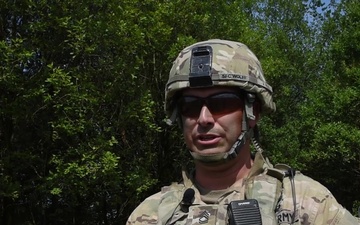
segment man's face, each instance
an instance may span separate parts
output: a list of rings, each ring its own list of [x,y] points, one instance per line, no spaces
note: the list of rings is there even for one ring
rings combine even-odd
[[[195,153],[207,155],[210,154],[228,152],[241,133],[242,113],[244,103],[242,98],[234,88],[228,87],[214,87],[210,88],[185,89],[182,96],[179,101],[179,110],[182,115],[183,131],[185,141],[188,148]]]

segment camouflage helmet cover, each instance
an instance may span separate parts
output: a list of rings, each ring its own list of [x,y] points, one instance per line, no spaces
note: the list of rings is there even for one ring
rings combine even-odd
[[[192,50],[197,47],[208,46],[211,48],[210,74],[212,82],[212,86],[234,86],[244,90],[255,94],[261,102],[262,108],[262,113],[267,113],[275,111],[276,107],[272,97],[272,88],[266,81],[259,61],[253,52],[245,45],[241,43],[227,40],[214,39],[206,41],[199,42],[187,47],[181,51],[174,62],[169,75],[169,79],[166,85],[165,92],[165,110],[169,118],[171,116],[173,108],[173,99],[176,94],[183,89],[191,87],[190,85],[189,78],[191,65]]]

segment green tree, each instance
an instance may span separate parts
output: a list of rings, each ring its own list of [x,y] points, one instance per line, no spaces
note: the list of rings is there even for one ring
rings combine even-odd
[[[308,154],[307,162],[308,166],[307,171],[320,181],[324,182],[337,197],[340,202],[350,210],[356,199],[358,202],[360,197],[356,190],[359,188],[360,169],[359,161],[360,157],[360,139],[358,109],[360,92],[359,85],[360,33],[359,14],[360,4],[356,1],[342,1],[338,7],[334,10],[325,11],[326,20],[322,28],[321,36],[318,38],[324,45],[320,58],[321,73],[313,82],[307,93],[308,98],[301,111],[303,118],[307,118],[306,127],[306,137],[303,141],[308,143],[305,150]]]
[[[341,1],[339,8],[336,4],[325,6],[317,1],[269,1],[262,0],[204,1],[107,0],[87,1],[48,1],[44,0],[14,1],[0,0],[0,224],[123,224],[130,213],[143,198],[157,191],[162,186],[181,179],[179,171],[184,162],[191,162],[177,127],[168,127],[164,122],[163,102],[164,88],[172,62],[181,49],[197,41],[215,38],[231,39],[246,43],[260,58],[267,78],[274,88],[278,109],[276,114],[261,121],[263,147],[274,162],[286,162],[315,176],[321,165],[321,171],[329,171],[318,178],[331,186],[348,208],[358,197],[346,199],[345,193],[357,191],[357,184],[343,186],[342,182],[358,173],[359,166],[357,109],[358,91],[358,30],[359,4],[355,1]],[[333,166],[339,156],[343,158],[341,173],[350,172],[348,176],[339,175]]]
[[[26,3],[3,1],[1,19],[2,34],[1,45],[1,143],[1,212],[2,224],[110,224],[121,220],[130,196],[143,191],[156,182],[148,168],[153,164],[151,145],[159,130],[154,118],[154,101],[141,76],[141,59],[137,56],[144,50],[143,45],[144,41],[143,31],[136,29],[137,18],[134,12],[139,10],[132,1],[124,2],[120,5],[115,1],[82,2],[72,1],[30,1]]]

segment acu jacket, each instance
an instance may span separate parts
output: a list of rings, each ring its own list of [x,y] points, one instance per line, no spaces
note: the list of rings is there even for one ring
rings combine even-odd
[[[231,201],[249,199],[256,199],[259,205],[262,223],[264,225],[273,225],[277,224],[282,225],[288,224],[301,225],[360,225],[360,219],[355,217],[338,203],[332,194],[322,185],[318,182],[310,178],[283,165],[278,165],[274,167],[258,152],[256,154],[254,164],[248,176],[242,184],[232,186],[225,190],[215,191],[205,190],[198,185],[191,175],[190,176],[183,172],[183,182],[170,185],[162,188],[161,192],[155,194],[149,197],[140,204],[133,212],[128,219],[127,225],[154,224],[167,224],[190,225],[200,224],[209,225],[219,225],[228,224],[229,220],[229,216],[227,212],[228,206]],[[189,188],[193,189],[195,193],[193,201],[188,205],[183,205],[184,192]]]

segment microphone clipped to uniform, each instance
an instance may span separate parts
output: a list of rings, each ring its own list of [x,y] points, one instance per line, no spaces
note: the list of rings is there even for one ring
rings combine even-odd
[[[190,212],[189,211],[189,208],[192,204],[194,200],[195,194],[195,193],[194,189],[189,188],[187,189],[186,189],[183,195],[183,196],[182,200],[180,204],[181,204],[181,211],[185,212],[186,213]]]

